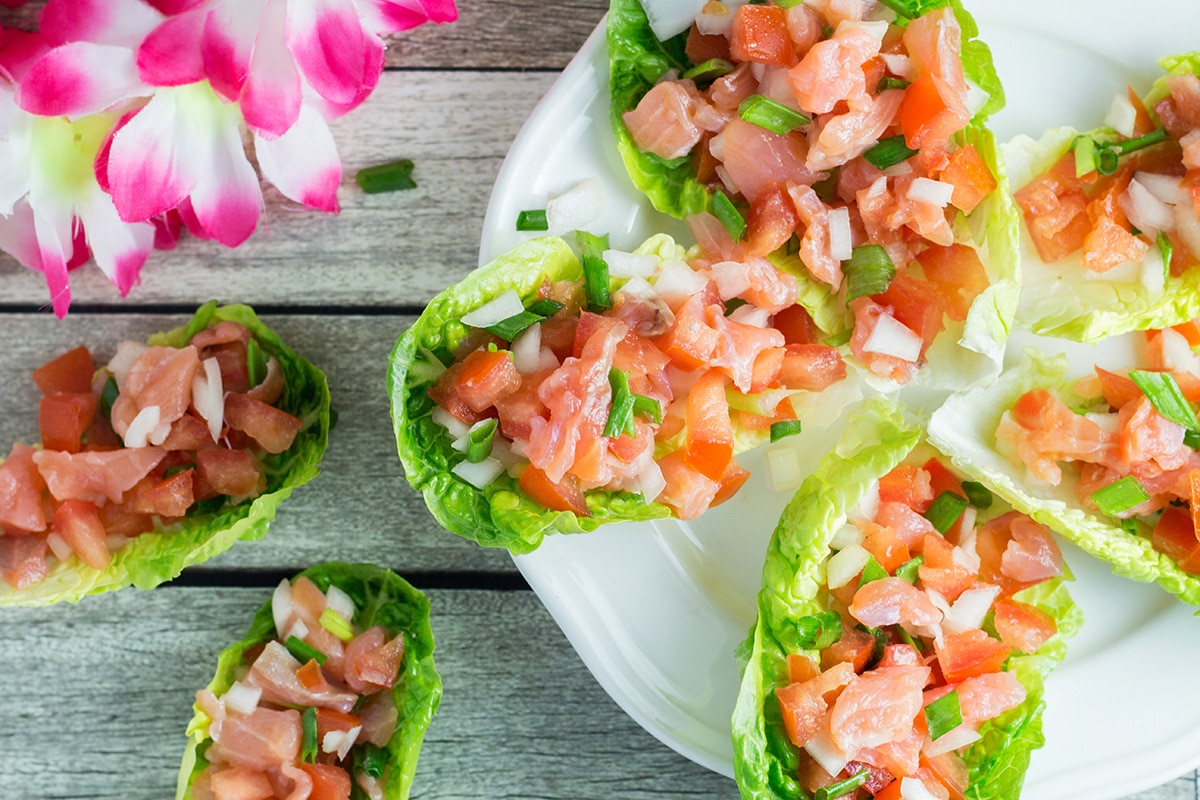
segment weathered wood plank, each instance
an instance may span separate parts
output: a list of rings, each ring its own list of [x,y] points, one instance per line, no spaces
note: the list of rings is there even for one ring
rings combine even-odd
[[[331,217],[294,205],[270,189],[265,216],[257,233],[235,250],[185,235],[175,251],[153,253],[128,301],[135,303],[198,303],[212,297],[255,304],[328,305],[418,306],[476,266],[483,217],[495,178],[511,141],[555,76],[551,74],[422,73],[418,81],[412,73],[388,72],[374,96],[364,106],[333,124],[346,172],[339,194],[343,212]],[[353,176],[359,168],[400,158],[413,159],[418,189],[370,196],[358,189]],[[7,254],[0,254],[0,302],[42,308],[49,298],[41,274],[22,268]],[[71,274],[75,303],[121,303],[117,290],[92,263]]]
[[[292,347],[326,371],[339,418],[319,476],[283,504],[268,536],[260,542],[243,543],[207,565],[209,569],[269,569],[300,568],[313,562],[331,559],[382,561],[420,572],[486,571],[512,574],[516,571],[506,552],[485,549],[441,529],[403,477],[391,425],[385,382],[388,355],[398,336],[413,320],[408,317],[263,317]],[[2,315],[0,321],[5,345],[0,352],[0,453],[6,453],[12,442],[36,439],[38,391],[28,374],[51,357],[81,344],[89,345],[103,364],[121,339],[138,338],[182,324],[187,317],[71,314],[64,323],[38,315]]]
[[[6,767],[0,771],[0,798],[161,799],[172,795],[194,692],[209,681],[219,649],[241,636],[254,610],[269,597],[269,589],[211,589],[168,587],[148,593],[128,592],[88,599],[77,606],[7,612],[0,633],[0,750]],[[413,798],[642,798],[671,797],[728,798],[737,795],[733,783],[682,758],[644,732],[604,694],[531,592],[436,591],[431,591],[437,662],[446,686],[442,706],[427,735],[417,772]]]
[[[437,26],[429,25],[387,37],[386,63],[390,67],[419,68],[473,68],[561,69],[576,52],[603,16],[608,4],[603,0],[571,0],[559,3],[545,3],[538,0],[458,0],[459,19],[452,24]],[[0,19],[5,25],[33,29],[37,12],[46,4],[42,0],[35,0],[18,9],[0,11]]]

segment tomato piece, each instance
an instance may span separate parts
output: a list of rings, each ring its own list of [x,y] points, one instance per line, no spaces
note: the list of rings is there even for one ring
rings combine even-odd
[[[935,648],[942,673],[948,683],[957,683],[966,678],[1000,671],[1010,652],[1009,646],[991,637],[981,629],[975,628],[960,632],[946,634],[941,646]]]
[[[138,483],[125,498],[125,504],[130,511],[137,514],[147,514],[170,518],[183,517],[195,500],[193,470],[186,469],[161,479],[149,475]]]
[[[809,344],[789,343],[784,348],[785,352],[778,377],[780,385],[792,389],[802,389],[815,392],[821,391],[846,378],[847,368],[841,354],[837,348],[821,344]]]
[[[1182,335],[1193,350],[1200,346],[1200,319],[1194,319],[1171,327],[1175,331]]]
[[[884,293],[873,296],[875,302],[892,308],[892,316],[919,336],[923,343],[921,350],[922,357],[945,324],[943,317],[945,311],[940,294],[932,283],[917,279],[905,272],[898,272]]]
[[[1023,653],[1031,654],[1035,652],[1051,637],[1057,632],[1057,624],[1053,616],[1032,605],[1010,599],[1002,598],[994,603],[994,626],[1002,642]]]
[[[676,450],[659,459],[658,463],[666,484],[656,501],[664,504],[671,508],[678,518],[685,520],[694,519],[710,507],[720,487],[718,482],[711,479],[687,463],[683,450]]]
[[[776,383],[781,372],[786,352],[783,347],[773,347],[761,351],[755,359],[752,372],[752,378],[750,386],[750,393],[762,392]]]
[[[238,340],[213,346],[209,350],[207,356],[216,358],[222,379],[222,386],[225,392],[246,392],[250,390],[249,371],[245,341]]]
[[[917,76],[905,90],[899,111],[900,126],[908,146],[913,149],[920,149],[943,142],[965,125],[969,118],[964,116],[964,109],[954,103],[954,94],[950,86],[936,74],[926,72]]]
[[[1115,410],[1119,410],[1128,403],[1138,400],[1145,395],[1130,378],[1109,371],[1097,366],[1096,371],[1105,401]]]
[[[948,800],[963,800],[969,781],[969,769],[963,758],[955,750],[932,757],[922,755],[919,762],[921,766],[919,774],[927,774],[935,779],[948,793]]]
[[[789,67],[796,63],[787,24],[786,10],[782,7],[762,5],[743,5],[738,8],[733,19],[729,36],[729,48],[733,61],[762,63]]]
[[[295,438],[303,426],[302,421],[293,415],[255,399],[245,394],[231,393],[226,395],[224,409],[225,422],[230,428],[244,432],[254,440],[262,449],[270,453],[282,453],[292,446]]]
[[[188,451],[192,452],[209,447],[214,447],[215,443],[207,422],[189,412],[185,414],[172,424],[171,430],[161,445],[164,449],[175,451]]]
[[[302,763],[298,766],[306,772],[312,780],[312,788],[307,800],[349,800],[351,792],[351,778],[347,771],[335,765],[317,763],[313,764]]]
[[[1175,506],[1167,506],[1163,511],[1152,533],[1151,542],[1153,548],[1179,564],[1181,568],[1192,574],[1200,574],[1200,541],[1197,536],[1195,524],[1196,506],[1194,502],[1191,511]],[[1193,490],[1195,486],[1195,478],[1192,478]]]
[[[111,562],[111,555],[108,549],[105,530],[95,505],[87,501],[71,500],[61,504],[54,515],[53,528],[84,563],[97,570],[107,569]]]
[[[127,508],[125,504],[108,503],[98,509],[106,534],[110,536],[120,536],[131,538],[150,531],[154,529],[153,520],[149,514],[133,512]]]
[[[876,667],[901,666],[917,666],[923,664],[923,659],[921,655],[912,645],[900,643],[885,645],[883,654]]]
[[[951,184],[954,188],[950,203],[966,214],[970,214],[985,197],[995,190],[998,182],[973,144],[969,144],[951,153],[948,165],[941,171],[940,180]]]
[[[956,321],[964,321],[976,297],[989,286],[988,276],[976,250],[968,245],[956,243],[948,246],[932,245],[917,255],[916,259],[920,264],[927,280],[938,290],[947,314]]]
[[[731,459],[727,468],[719,482],[718,490],[712,501],[710,506],[717,506],[727,501],[737,493],[750,477],[751,473],[740,466],[735,460]]]
[[[38,532],[46,529],[46,517],[41,496],[46,487],[46,483],[33,459],[34,449],[18,443],[13,446],[7,459],[0,462],[0,525],[30,532]]]
[[[689,465],[711,480],[719,482],[726,472],[733,457],[734,437],[725,390],[726,382],[724,375],[718,369],[705,372],[692,388],[686,399],[686,427],[684,451],[686,460]]]
[[[1149,248],[1148,244],[1136,236],[1126,227],[1128,223],[1123,223],[1109,216],[1102,216],[1097,219],[1084,241],[1081,261],[1084,268],[1097,272],[1105,272],[1126,262],[1141,262]]]
[[[797,654],[787,654],[786,659],[789,683],[801,683],[815,677],[819,671],[813,659],[805,655]]]
[[[330,708],[316,707],[318,741],[323,740],[326,733],[331,732],[346,732],[362,724],[362,719],[359,715]]]
[[[55,358],[33,371],[32,377],[44,395],[63,393],[75,394],[91,392],[95,368],[93,359],[87,347],[80,346]]]
[[[1069,151],[1049,170],[1036,177],[1012,195],[1022,209],[1027,231],[1042,261],[1049,265],[1082,248],[1091,227],[1091,221],[1087,214],[1087,197],[1083,189],[1083,181],[1075,176],[1074,153]]]
[[[869,522],[861,524],[865,535],[862,547],[872,554],[883,568],[890,574],[894,573],[896,569],[911,558],[911,553],[906,543],[899,537],[894,529],[874,523]]]
[[[953,602],[963,592],[970,588],[975,582],[976,574],[953,559],[954,545],[938,534],[926,534],[923,540],[922,551],[925,561],[918,569],[918,575],[925,588],[934,589],[949,601]]]
[[[918,513],[924,513],[932,502],[936,495],[933,486],[930,472],[914,465],[901,464],[879,479],[879,499],[881,503],[890,502],[902,503]]]
[[[43,445],[46,449],[77,453],[82,449],[82,437],[92,422],[98,407],[98,397],[93,393],[89,391],[80,393],[57,393],[41,397],[39,404],[39,425]]]
[[[218,495],[227,495],[234,498],[256,496],[266,490],[265,478],[252,454],[245,450],[221,449],[197,451],[194,478],[194,498],[199,500]]]
[[[698,65],[708,60],[715,59],[731,60],[729,41],[727,37],[721,34],[704,34],[699,31],[697,25],[693,23],[688,33],[685,48],[685,52],[690,63]]]
[[[772,326],[783,334],[786,344],[811,344],[820,342],[822,334],[805,307],[796,303],[776,313],[773,318]]]
[[[760,192],[751,204],[746,220],[747,226],[745,240],[748,251],[754,255],[765,256],[783,246],[795,232],[799,221],[793,201],[782,184],[778,182],[771,182]]]
[[[301,686],[311,692],[321,692],[329,686],[316,659],[310,659],[296,671],[295,675]]]
[[[654,340],[655,345],[670,358],[671,362],[683,370],[690,371],[701,369],[710,363],[717,348],[720,338],[719,332],[707,324],[701,298],[693,296],[676,312],[675,323],[668,332]]]
[[[510,394],[520,386],[521,378],[513,363],[508,351],[475,350],[462,360],[462,367],[454,381],[454,389],[466,404],[475,412],[482,412],[494,405],[497,400]]]
[[[565,474],[561,482],[557,483],[551,481],[544,471],[530,464],[521,474],[518,480],[518,484],[522,491],[538,504],[548,509],[572,512],[580,516],[591,516],[584,495],[573,475]]]
[[[965,496],[960,479],[936,457],[932,457],[922,465],[922,469],[929,474],[930,485],[934,498],[945,492],[951,492]],[[926,509],[921,509],[922,513]]]
[[[1153,131],[1156,127],[1146,107],[1137,91],[1131,85],[1127,85],[1127,96],[1135,111],[1135,121],[1133,133],[1135,137],[1144,135]]]
[[[875,638],[871,634],[854,627],[844,626],[841,638],[833,644],[821,651],[821,670],[828,671],[840,663],[849,663],[855,673],[861,673],[870,661],[873,655],[875,646]]]
[[[5,535],[0,537],[0,575],[11,586],[16,589],[23,589],[36,584],[43,580],[48,572],[48,564],[46,556],[47,547],[46,540],[39,536],[21,536]]]
[[[222,800],[267,800],[275,796],[271,782],[266,773],[247,767],[224,766],[210,772],[208,796]]]

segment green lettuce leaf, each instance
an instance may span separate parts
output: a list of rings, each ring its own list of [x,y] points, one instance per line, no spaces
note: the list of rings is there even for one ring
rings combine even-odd
[[[1022,240],[1023,284],[1016,324],[1043,335],[1090,343],[1124,332],[1169,327],[1200,316],[1200,267],[1193,267],[1180,276],[1168,276],[1164,288],[1149,290],[1136,275],[1122,279],[1094,277],[1082,266],[1078,252],[1050,265],[1043,263],[1026,235]],[[1001,147],[1009,167],[1012,186],[1018,189],[1052,166],[1072,145],[1079,132],[1068,126],[1047,130],[1038,141],[1021,134]],[[1157,62],[1168,73],[1157,80],[1144,100],[1149,108],[1168,95],[1166,76],[1181,74],[1200,74],[1200,52],[1166,57]],[[1085,134],[1104,141],[1118,136],[1111,128],[1101,127]]]
[[[786,655],[793,652],[818,657],[818,652],[802,648],[793,620],[825,610],[822,589],[831,538],[878,479],[906,459],[923,462],[925,455],[919,425],[906,419],[904,411],[887,401],[876,398],[857,410],[849,420],[842,440],[803,484],[785,510],[767,548],[756,623],[737,653],[744,669],[732,719],[735,776],[745,800],[770,800],[807,797],[797,781],[798,751],[786,736],[774,690],[787,683]],[[1033,656],[1013,656],[1008,664],[1028,691],[1025,703],[982,727],[982,740],[964,753],[972,778],[967,796],[1017,798],[1031,751],[1041,744],[1042,677],[1065,655],[1065,642],[1081,625],[1081,615],[1069,599],[1060,578],[1027,591],[1019,597],[1056,616],[1060,631]],[[997,515],[1005,510],[994,505],[987,515]]]
[[[0,606],[40,606],[60,602],[76,602],[85,596],[131,586],[146,590],[177,577],[186,567],[201,563],[231,548],[238,540],[253,541],[264,538],[279,506],[295,489],[315,477],[327,445],[331,419],[330,395],[324,373],[294,352],[245,305],[218,306],[213,302],[199,308],[192,324],[149,337],[148,344],[180,347],[208,321],[235,321],[247,327],[264,352],[278,359],[287,385],[277,406],[299,418],[304,423],[291,448],[277,455],[266,454],[262,460],[268,489],[256,498],[202,513],[192,513],[173,524],[135,537],[113,555],[109,568],[99,571],[82,563],[76,556],[56,563],[42,582],[19,591],[0,580]]]
[[[1148,536],[1128,533],[1110,519],[1084,509],[1075,496],[1075,476],[1065,469],[1063,481],[1055,487],[1030,477],[1024,468],[998,449],[994,433],[1002,415],[1025,392],[1038,387],[1050,389],[1070,404],[1074,404],[1065,356],[1050,357],[1031,349],[1020,366],[1007,371],[994,385],[951,397],[930,419],[929,438],[952,458],[954,464],[985,484],[1014,507],[1046,525],[1092,555],[1110,563],[1113,573],[1139,582],[1157,581],[1162,588],[1188,603],[1200,605],[1200,578],[1182,571],[1173,560],[1153,549]]]
[[[333,585],[344,591],[354,600],[357,611],[353,623],[361,630],[381,624],[391,636],[404,634],[405,650],[397,680],[390,693],[399,713],[397,727],[386,748],[390,767],[385,793],[386,800],[405,800],[409,795],[424,735],[439,706],[443,686],[433,660],[434,639],[430,621],[430,605],[425,595],[391,571],[374,565],[331,562],[309,568],[298,574],[310,578],[323,592]],[[245,652],[276,637],[271,605],[269,601],[255,614],[246,637],[219,653],[216,673],[207,688],[219,697],[227,691],[235,680]],[[202,754],[210,740],[207,733],[210,718],[197,706],[187,729],[188,743],[182,760],[176,795],[177,800],[191,800],[191,782],[208,766]]]

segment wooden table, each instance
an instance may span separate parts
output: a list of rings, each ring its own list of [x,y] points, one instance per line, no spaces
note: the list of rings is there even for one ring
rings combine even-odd
[[[0,638],[0,798],[170,798],[195,690],[207,684],[219,650],[238,637],[280,578],[323,560],[372,561],[398,571],[430,595],[445,695],[421,755],[414,792],[416,798],[564,798],[737,797],[734,783],[679,756],[638,727],[599,687],[505,553],[484,549],[442,531],[403,479],[391,429],[384,379],[389,349],[434,293],[475,267],[484,210],[498,169],[520,125],[605,12],[604,0],[462,0],[458,23],[394,37],[377,91],[363,107],[332,125],[345,168],[339,216],[324,216],[294,207],[269,189],[264,225],[236,251],[186,237],[174,252],[154,253],[138,286],[125,301],[92,265],[72,274],[75,302],[64,323],[48,314],[42,278],[0,254],[0,442],[27,441],[36,434],[36,390],[28,373],[49,357],[84,342],[103,352],[118,342],[177,325],[207,298],[249,303],[298,351],[326,371],[340,417],[318,478],[283,505],[267,539],[242,545],[152,592],[128,590],[41,610],[5,610]],[[398,158],[414,160],[417,190],[366,196],[352,182],[358,168]],[[1157,800],[1197,798],[1197,777],[1192,774],[1140,796]],[[32,7],[3,15],[6,24],[30,24]]]

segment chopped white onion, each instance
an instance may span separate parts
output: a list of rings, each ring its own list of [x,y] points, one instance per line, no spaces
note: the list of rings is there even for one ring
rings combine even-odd
[[[198,370],[192,380],[192,405],[201,418],[207,422],[210,434],[214,442],[218,441],[223,424],[224,408],[224,396],[223,383],[219,363],[216,358],[206,358],[202,363],[203,370]]]
[[[841,751],[832,740],[831,735],[828,729],[824,729],[816,736],[811,739],[805,744],[804,748],[813,759],[830,775],[837,775],[843,770],[849,761],[849,757]]]
[[[272,612],[277,636],[283,636],[284,628],[293,610],[291,583],[285,578],[277,586],[272,596]]]
[[[633,277],[626,281],[617,292],[616,294],[624,294],[632,298],[647,300],[656,300],[658,295],[654,288],[645,278],[639,277]]]
[[[1165,287],[1167,268],[1164,263],[1162,251],[1156,244],[1148,248],[1142,260],[1140,275],[1142,284],[1149,297],[1155,298],[1161,295]]]
[[[480,462],[474,463],[464,460],[455,465],[452,469],[453,473],[471,485],[481,489],[487,486],[505,470],[504,465],[498,460],[489,456]]]
[[[129,341],[123,341],[118,344],[114,355],[107,366],[108,371],[112,374],[117,384],[118,388],[122,388],[130,370],[135,362],[145,350],[147,345],[139,342]]]
[[[652,254],[638,254],[612,249],[608,249],[603,252],[602,256],[608,266],[610,276],[620,278],[632,278],[637,277],[648,278],[656,273],[659,261],[658,257]]]
[[[722,300],[728,300],[744,293],[750,288],[750,278],[746,263],[735,261],[721,261],[712,265],[709,270],[713,280],[717,287],[718,294]]]
[[[938,800],[938,797],[930,791],[920,779],[912,777],[902,777],[900,785],[901,795],[904,800]]]
[[[835,34],[848,29],[861,29],[865,31],[881,43],[889,28],[889,24],[884,21],[866,21],[846,19],[838,23]]]
[[[666,480],[657,462],[650,459],[643,469],[638,473],[638,486],[645,502],[650,503],[656,499],[666,487]]]
[[[547,347],[542,347],[540,351],[540,359],[537,368],[538,371],[545,370],[551,370],[556,369],[561,365],[557,356]]]
[[[438,404],[434,408],[431,414],[433,421],[445,428],[452,438],[457,439],[467,432],[469,425]]]
[[[358,725],[347,731],[328,731],[322,739],[321,750],[326,753],[336,753],[338,760],[344,760],[356,742],[358,736],[362,730],[362,726]]]
[[[861,545],[865,537],[861,530],[855,525],[846,523],[839,528],[830,539],[829,545],[832,550],[838,551],[854,545]]]
[[[917,334],[890,315],[884,314],[879,317],[874,328],[862,346],[864,352],[891,356],[910,362],[917,362],[923,342]]]
[[[701,2],[696,5],[698,13],[692,16],[700,32],[706,35],[725,35],[730,31],[733,18],[737,8],[744,3],[737,0],[728,0],[724,2]],[[656,6],[661,0],[650,0],[649,5]],[[687,29],[685,25],[681,30]],[[659,31],[655,30],[656,36]]]
[[[241,715],[249,715],[256,709],[263,693],[261,688],[245,684],[240,681],[235,681],[222,697],[226,709]]]
[[[872,521],[877,514],[880,500],[879,491],[879,485],[876,480],[869,488],[849,514],[852,519],[861,519]]]
[[[685,262],[674,260],[664,261],[659,275],[653,285],[661,298],[671,305],[682,302],[694,295],[704,290],[707,280],[704,276],[694,271]]]
[[[941,626],[946,633],[958,633],[969,629],[981,627],[984,619],[999,591],[999,586],[984,586],[965,590],[945,613]]]
[[[884,62],[888,71],[892,74],[902,79],[911,80],[915,77],[915,69],[911,59],[908,55],[900,54],[881,53],[880,55]]]
[[[839,261],[843,261],[852,257],[852,235],[849,210],[846,206],[841,206],[830,209],[828,217],[830,244],[830,253],[833,258]]]
[[[1108,126],[1124,137],[1129,138],[1133,137],[1137,114],[1136,110],[1126,95],[1117,92],[1114,96],[1104,122]]]
[[[344,591],[332,584],[326,592],[326,600],[327,608],[331,609],[340,616],[347,622],[352,622],[356,609],[353,599]]]
[[[927,739],[921,751],[924,756],[933,757],[965,747],[981,738],[979,732],[966,724],[960,724],[935,740],[931,741]]]
[[[1200,375],[1200,359],[1196,356],[1186,338],[1177,331],[1170,328],[1164,328],[1160,333],[1161,338],[1162,360],[1164,368],[1173,371],[1185,371]]]
[[[69,544],[56,531],[51,531],[47,536],[47,544],[53,553],[55,557],[61,561],[65,561],[72,555],[73,551]]]
[[[974,528],[978,511],[974,505],[967,505],[964,509],[960,517],[961,522],[960,531],[968,531]],[[978,572],[978,566],[973,571]]]
[[[1197,217],[1191,202],[1175,204],[1176,230],[1186,246],[1193,253],[1200,253],[1200,221]]]
[[[1159,199],[1134,177],[1125,191],[1118,198],[1118,204],[1135,227],[1153,237],[1153,233],[1159,230],[1172,231],[1175,227],[1174,211],[1171,206]]]
[[[777,102],[786,107],[796,111],[801,111],[789,79],[789,70],[783,67],[769,68],[760,83],[759,93]]]
[[[540,365],[541,359],[541,323],[530,326],[515,339],[511,343],[510,348],[513,355],[514,365],[519,373],[526,374],[536,371]]]
[[[769,322],[770,316],[766,310],[757,307],[750,304],[745,304],[737,308],[727,316],[728,320],[760,328],[766,328]]]
[[[969,113],[973,116],[979,113],[986,106],[990,99],[990,94],[984,89],[973,82],[968,80],[966,97],[964,102]]]
[[[159,427],[160,409],[158,405],[149,405],[140,410],[129,424],[128,428],[123,437],[124,446],[131,448],[147,447],[150,436]]]
[[[827,586],[831,589],[836,589],[846,584],[861,572],[871,558],[871,554],[860,545],[850,545],[831,556],[826,563]]]
[[[954,188],[952,184],[923,177],[913,179],[908,191],[908,198],[913,201],[928,203],[943,209],[950,202]]]
[[[914,170],[912,165],[908,160],[904,160],[890,166],[883,170],[883,176],[876,181],[882,180],[885,181],[885,190],[886,188],[886,177],[898,177],[911,174]],[[871,188],[873,190],[875,185],[874,183]]]
[[[793,489],[800,485],[802,478],[798,455],[790,444],[782,444],[777,446],[769,448],[766,453],[768,475],[772,488],[777,491]]]
[[[715,171],[725,190],[731,195],[739,192],[738,188],[726,169],[723,164],[719,164],[715,167]]]
[[[486,328],[525,311],[524,304],[515,289],[508,289],[489,302],[465,314],[461,318],[462,323],[469,326],[479,328]]]
[[[282,638],[286,641],[289,638],[294,636],[298,639],[303,640],[308,636],[309,629],[305,623],[298,618]]]
[[[1181,178],[1170,175],[1138,171],[1132,176],[1153,195],[1164,203],[1175,205],[1190,200],[1188,193],[1181,185]]]
[[[971,531],[961,539],[961,543],[952,550],[952,561],[964,567],[973,574],[977,574],[981,567],[981,561],[975,549],[974,522],[975,508],[969,507],[963,511],[964,517],[970,512],[970,527],[964,526],[963,531]],[[963,545],[969,542],[970,548]]]
[[[106,545],[110,553],[114,553],[122,549],[129,542],[130,537],[120,534],[108,534],[106,537]]]
[[[546,206],[548,233],[552,235],[560,235],[576,230],[585,228],[591,223],[603,216],[605,208],[604,187],[599,178],[592,177],[584,180],[570,189],[549,199]]]

